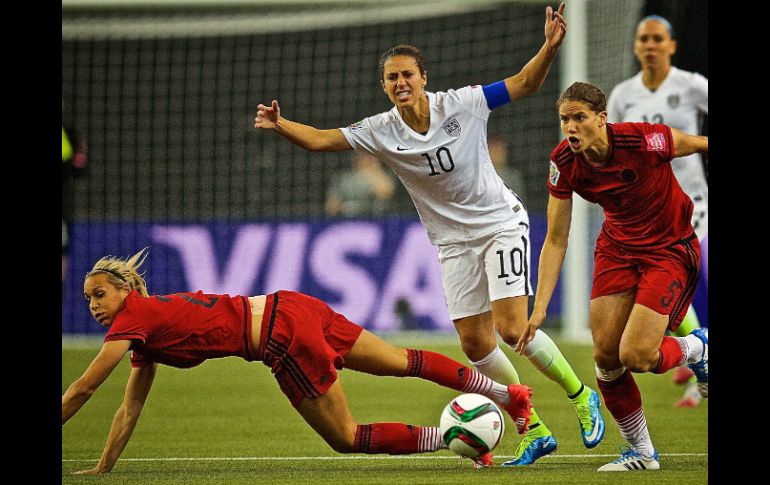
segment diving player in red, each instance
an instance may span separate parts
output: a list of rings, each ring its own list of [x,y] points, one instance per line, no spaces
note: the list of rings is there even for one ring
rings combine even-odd
[[[662,124],[634,123],[607,123],[606,100],[601,90],[590,84],[578,82],[569,87],[557,101],[562,132],[567,137],[551,152],[547,236],[541,253],[537,290],[529,327],[518,343],[519,352],[545,319],[547,307],[554,291],[567,247],[571,218],[573,192],[604,209],[605,220],[596,243],[590,315],[598,387],[623,436],[631,446],[616,460],[601,467],[597,471],[615,471],[659,469],[658,455],[648,433],[639,391],[631,372],[663,373],[685,363],[696,373],[700,394],[708,398],[708,337],[705,329],[699,329],[684,337],[664,337],[666,329],[675,330],[684,316],[693,297],[699,269],[700,248],[690,222],[694,205],[676,180],[669,162],[674,158],[708,150],[708,137],[690,135]]]
[[[344,367],[376,375],[422,378],[465,393],[480,393],[500,404],[511,416],[519,434],[523,434],[529,425],[531,389],[524,385],[502,385],[451,359],[435,352],[394,347],[337,313],[322,301],[300,293],[285,291],[252,297],[197,292],[150,296],[139,268],[147,255],[144,250],[125,260],[112,257],[101,258],[85,277],[84,292],[92,315],[104,327],[109,327],[101,350],[82,376],[70,385],[62,397],[62,426],[75,415],[130,350],[132,368],[122,405],[115,415],[103,453],[96,467],[78,473],[93,474],[110,472],[124,449],[137,422],[151,387],[159,363],[181,368],[195,367],[207,359],[237,356],[249,361],[261,361],[272,370],[282,390],[309,425],[338,453],[403,454],[430,452],[445,448],[438,428],[392,423],[358,424],[351,415],[336,371]],[[490,452],[474,460],[474,467],[489,466],[492,461]]]

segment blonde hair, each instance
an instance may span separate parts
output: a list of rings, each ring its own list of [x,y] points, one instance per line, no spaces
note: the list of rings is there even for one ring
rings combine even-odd
[[[142,295],[146,297],[150,296],[144,278],[144,273],[139,273],[139,268],[144,262],[147,256],[147,248],[144,248],[137,253],[127,259],[121,259],[114,256],[106,256],[97,261],[91,270],[86,275],[86,279],[98,273],[108,274],[108,281],[116,287],[121,287],[127,283],[132,290],[136,290]]]

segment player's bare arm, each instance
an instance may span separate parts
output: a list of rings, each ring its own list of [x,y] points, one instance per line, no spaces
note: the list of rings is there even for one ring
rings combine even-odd
[[[98,354],[81,377],[72,383],[62,397],[62,426],[83,407],[98,388],[107,378],[129,349],[131,342],[127,340],[105,342]]]
[[[127,444],[135,427],[153,383],[158,365],[154,363],[144,367],[133,368],[126,387],[123,402],[115,414],[104,450],[97,465],[92,469],[75,472],[79,474],[98,474],[110,472]]]
[[[566,22],[563,16],[565,4],[561,2],[558,11],[554,12],[551,6],[546,7],[545,36],[545,41],[539,52],[523,67],[519,73],[505,79],[505,82],[511,101],[522,98],[537,91],[544,81],[566,33]]]
[[[533,310],[527,327],[520,337],[515,350],[521,354],[527,344],[534,338],[536,331],[542,324],[547,314],[547,309],[558,281],[560,271],[566,253],[571,222],[572,206],[572,199],[560,199],[550,195],[547,211],[547,233],[541,253],[539,263],[537,287]]]
[[[352,148],[340,130],[336,129],[321,130],[311,126],[289,120],[280,115],[280,109],[277,100],[273,100],[270,106],[259,104],[254,128],[272,130],[298,146],[308,151],[315,152],[329,152],[351,150]]]
[[[708,137],[706,136],[691,135],[675,128],[671,128],[675,152],[675,157],[683,157],[698,152],[708,154]]]

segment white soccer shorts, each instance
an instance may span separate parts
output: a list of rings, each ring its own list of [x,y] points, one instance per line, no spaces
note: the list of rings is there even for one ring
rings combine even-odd
[[[491,310],[491,302],[504,298],[533,294],[530,278],[530,257],[529,222],[525,213],[513,227],[476,240],[439,246],[438,254],[442,272],[442,279],[451,320],[484,313]]]

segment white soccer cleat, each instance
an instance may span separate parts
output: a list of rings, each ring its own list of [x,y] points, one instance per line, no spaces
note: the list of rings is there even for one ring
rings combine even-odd
[[[598,468],[597,471],[625,471],[648,470],[660,470],[660,465],[658,459],[658,452],[655,450],[653,456],[647,457],[638,453],[633,449],[626,447],[620,447],[621,456],[617,459],[609,463]]]

